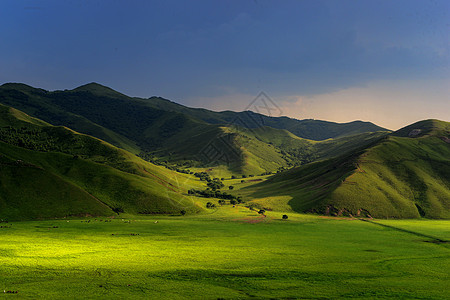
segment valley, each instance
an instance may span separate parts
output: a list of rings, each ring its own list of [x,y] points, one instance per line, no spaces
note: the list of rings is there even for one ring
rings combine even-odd
[[[353,122],[348,124],[258,116],[262,126],[242,126],[249,122],[232,123],[231,118],[255,118],[254,112],[216,112],[188,108],[160,98],[138,99],[92,83],[70,91],[49,92],[20,84],[6,84],[0,87],[0,272],[5,275],[0,282],[6,297],[63,299],[75,297],[120,299],[184,298],[224,299],[267,298],[283,299],[298,298],[413,298],[444,299],[448,285],[450,224],[450,123],[437,120],[424,120],[393,132],[369,123]]]

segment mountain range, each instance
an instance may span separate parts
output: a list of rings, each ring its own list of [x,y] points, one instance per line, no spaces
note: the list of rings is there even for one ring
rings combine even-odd
[[[450,144],[450,123],[436,120],[425,120],[393,132],[371,123],[358,121],[342,124],[317,120],[298,120],[286,117],[275,117],[249,111],[237,112],[228,111],[220,112],[187,107],[159,97],[143,98],[129,97],[99,84],[91,83],[72,90],[48,91],[23,84],[9,83],[0,86],[0,217],[12,219],[28,219],[84,215],[106,215],[118,213],[177,213],[181,212],[195,213],[203,210],[203,200],[186,194],[189,189],[201,189],[207,186],[192,173],[205,172],[226,182],[230,178],[260,176],[253,184],[243,183],[230,193],[243,197],[248,205],[274,210],[306,212],[334,215],[368,216],[387,218],[450,218]]]

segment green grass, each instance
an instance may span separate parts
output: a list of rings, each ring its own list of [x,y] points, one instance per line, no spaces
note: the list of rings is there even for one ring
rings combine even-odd
[[[358,215],[362,213],[381,218],[416,218],[421,217],[450,219],[450,148],[448,143],[449,131],[449,123],[435,120],[426,120],[409,126],[389,136],[383,136],[382,132],[364,136],[366,145],[357,151],[351,151],[341,156],[295,168],[274,176],[263,182],[240,189],[239,193],[260,207],[279,211],[316,212],[330,214]],[[410,131],[422,128],[422,134],[416,137],[405,137]],[[337,143],[337,147],[344,146],[348,142],[353,142],[344,137],[341,144],[336,140],[328,142]],[[320,147],[328,141],[316,143]]]
[[[18,291],[17,297],[26,298],[74,299],[78,298],[139,299],[181,299],[304,298],[374,298],[441,299],[448,298],[448,287],[450,283],[450,245],[425,242],[431,240],[410,233],[357,220],[324,218],[290,213],[288,221],[282,221],[280,213],[270,213],[264,218],[242,207],[226,206],[198,216],[114,219],[110,222],[82,219],[23,222],[13,223],[10,228],[0,228],[0,289]],[[382,221],[388,225],[436,236],[442,239],[450,239],[450,221]]]
[[[25,219],[40,219],[79,215],[114,215],[117,209],[136,214],[173,213],[178,214],[182,210],[192,213],[202,211],[195,197],[186,197],[189,188],[203,188],[204,184],[192,175],[182,174],[149,163],[124,150],[115,147],[105,142],[89,136],[80,134],[64,127],[56,127],[29,116],[17,110],[0,105],[0,218],[12,220]]]
[[[370,149],[358,159],[358,168],[353,175],[349,177],[331,194],[329,203],[355,211],[362,207],[378,217],[389,218],[416,218],[422,216],[430,218],[450,218],[450,167],[450,147],[443,141],[437,137],[433,136],[417,138],[416,139],[392,136],[382,143]]]

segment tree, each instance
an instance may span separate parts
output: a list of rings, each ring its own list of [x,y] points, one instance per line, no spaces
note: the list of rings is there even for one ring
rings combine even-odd
[[[219,199],[221,200],[218,200],[219,205],[224,205],[225,204],[225,200]]]
[[[208,182],[207,185],[209,187],[213,190],[222,189],[220,188],[224,187],[224,185],[218,178],[214,178],[214,179]]]
[[[230,199],[230,204],[235,205],[237,204],[237,201],[233,199],[231,201]]]
[[[236,177],[237,176],[233,175],[232,174],[231,179],[236,179]]]
[[[186,213],[186,211],[185,210],[181,210],[181,212],[180,212],[183,217]]]
[[[283,220],[287,220],[288,219],[288,215],[284,214],[282,217]]]
[[[233,190],[234,188],[234,186],[229,186],[229,190]]]
[[[206,207],[209,208],[215,208],[215,205],[211,202],[207,202]]]
[[[264,209],[260,209],[258,212],[258,214],[264,215],[265,214],[265,210]]]

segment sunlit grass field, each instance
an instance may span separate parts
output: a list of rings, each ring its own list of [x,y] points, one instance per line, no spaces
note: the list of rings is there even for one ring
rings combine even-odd
[[[410,231],[406,232],[354,219],[339,219],[289,213],[289,220],[281,220],[282,213],[269,213],[264,217],[243,207],[224,206],[201,215],[189,216],[128,217],[111,219],[79,219],[1,223],[0,234],[0,297],[71,299],[87,298],[124,299],[187,299],[290,298],[371,298],[442,299],[449,298],[450,274],[450,243],[432,243],[435,239],[450,240],[450,221],[426,220],[374,221]],[[18,291],[16,295],[3,291]]]

